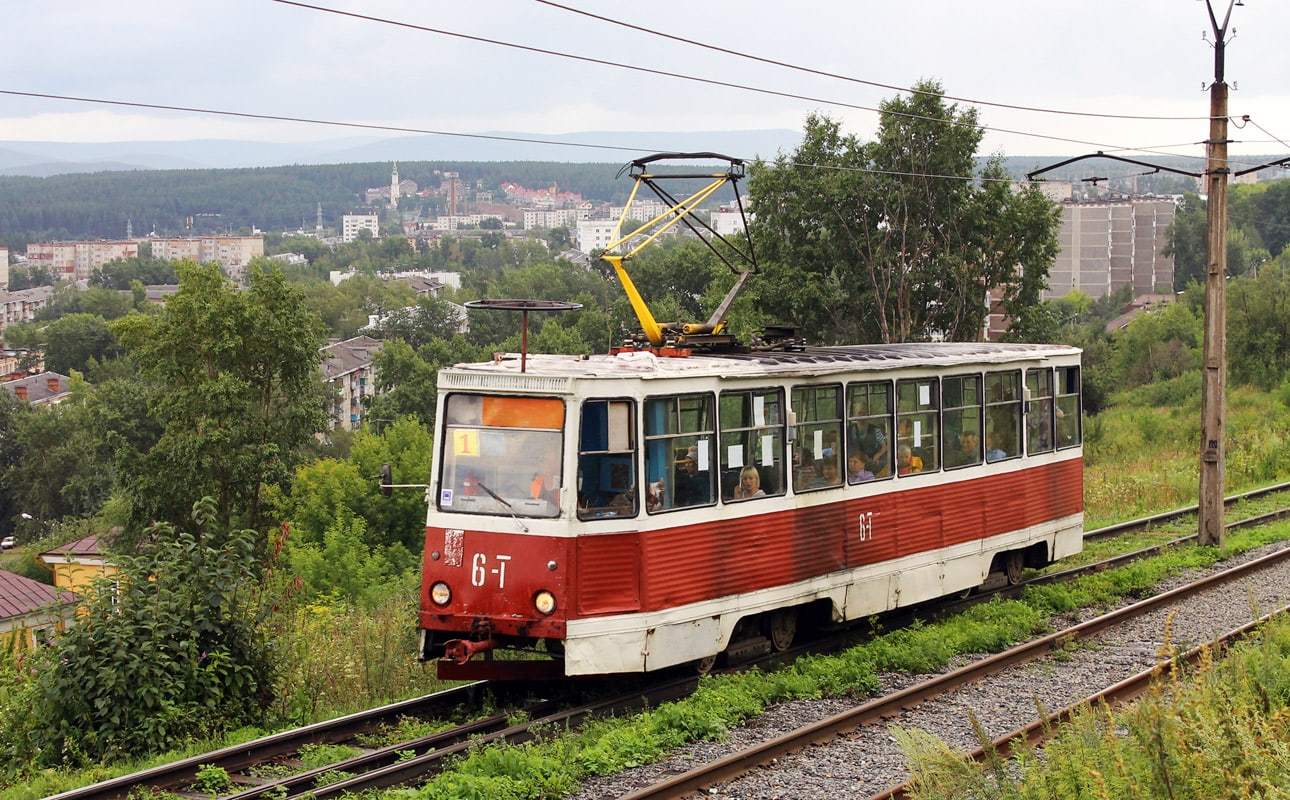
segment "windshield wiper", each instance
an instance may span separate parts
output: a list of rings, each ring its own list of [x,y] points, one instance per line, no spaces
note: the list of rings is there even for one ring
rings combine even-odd
[[[528,527],[523,523],[515,512],[512,504],[504,499],[492,490],[476,477],[475,484],[485,491],[489,496],[507,508],[508,511],[514,520],[519,526],[523,532],[528,533],[529,531]]]

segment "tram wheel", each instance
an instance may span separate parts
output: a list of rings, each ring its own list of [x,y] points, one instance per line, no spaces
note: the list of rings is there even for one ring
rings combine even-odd
[[[790,647],[796,635],[798,614],[795,608],[776,610],[770,614],[768,625],[768,634],[773,650],[777,652],[783,652]]]
[[[706,657],[695,660],[692,664],[695,673],[700,676],[706,676],[713,670],[718,656],[714,654]]]
[[[1019,551],[1014,551],[1006,554],[1004,564],[1007,581],[1009,585],[1015,585],[1021,581],[1023,569],[1025,565],[1024,554]]]

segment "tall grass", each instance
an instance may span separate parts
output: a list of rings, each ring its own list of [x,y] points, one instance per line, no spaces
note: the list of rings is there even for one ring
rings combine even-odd
[[[1197,377],[1193,372],[1174,379],[1118,394],[1112,407],[1086,420],[1084,490],[1086,527],[1094,527],[1196,502],[1198,475],[1200,403]],[[1290,474],[1290,392],[1265,392],[1245,386],[1229,387],[1226,438],[1226,483],[1229,494],[1287,478]]]
[[[1127,708],[1086,707],[1044,747],[1042,759],[1032,751],[1023,751],[1013,762],[996,758],[983,767],[966,760],[930,733],[906,730],[897,735],[912,766],[917,800],[1049,800],[1120,800],[1124,798],[1167,798],[1177,800],[1286,797],[1290,783],[1290,620],[1281,619],[1266,625],[1257,639],[1238,646],[1219,662],[1207,655],[1185,680],[1176,675],[1156,683],[1146,697]]]

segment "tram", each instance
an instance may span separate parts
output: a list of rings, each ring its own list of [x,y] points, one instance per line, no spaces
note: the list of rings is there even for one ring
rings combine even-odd
[[[421,659],[438,660],[440,676],[493,678],[641,673],[690,663],[707,670],[720,655],[788,648],[802,623],[840,623],[1004,580],[1081,551],[1083,526],[1080,350],[1059,345],[938,343],[812,347],[798,342],[732,347],[719,314],[705,324],[665,325],[653,321],[616,255],[610,255],[649,340],[595,357],[531,354],[445,368],[438,377],[434,472],[430,479],[419,617]],[[505,650],[527,651],[527,657],[493,657]]]
[[[784,353],[659,357],[647,352],[587,357],[531,355],[525,374],[514,361],[460,365],[440,373],[436,466],[426,536],[420,618],[422,656],[466,664],[474,654],[501,647],[542,649],[565,675],[638,672],[712,658],[733,644],[737,628],[759,634],[777,648],[789,646],[798,619],[809,612],[839,623],[973,588],[998,571],[1014,582],[1026,566],[1038,567],[1082,549],[1082,479],[1079,350],[1059,346],[947,343],[820,348]],[[525,661],[493,661],[492,669]]]

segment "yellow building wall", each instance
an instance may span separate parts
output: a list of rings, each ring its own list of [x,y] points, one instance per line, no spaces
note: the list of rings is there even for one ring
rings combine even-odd
[[[52,566],[54,583],[57,588],[81,594],[88,590],[94,580],[100,577],[110,577],[118,572],[118,568],[113,565],[95,565],[75,563],[68,564],[56,564]]]

